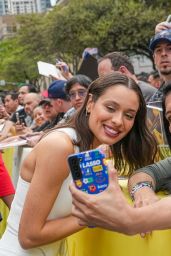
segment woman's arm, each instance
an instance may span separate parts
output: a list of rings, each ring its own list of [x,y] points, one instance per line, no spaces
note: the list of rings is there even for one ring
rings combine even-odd
[[[22,247],[26,249],[50,243],[61,239],[81,229],[76,220],[76,218],[70,215],[63,218],[58,218],[51,220],[46,220],[51,210],[59,192],[62,184],[68,175],[67,156],[73,152],[73,145],[68,137],[60,132],[53,132],[40,141],[33,150],[22,168],[21,176],[25,178],[25,179],[29,177],[29,172],[23,169],[29,166],[30,167],[30,163],[35,162],[35,168],[34,172],[24,206],[21,218],[19,232],[19,239]]]

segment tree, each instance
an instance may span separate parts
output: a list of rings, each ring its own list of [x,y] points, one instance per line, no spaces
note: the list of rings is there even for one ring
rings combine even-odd
[[[110,51],[123,50],[130,54],[143,54],[150,58],[151,58],[150,52],[148,48],[149,40],[154,33],[154,30],[156,23],[162,21],[163,17],[167,17],[167,9],[158,7],[151,3],[151,6],[147,4],[147,1],[135,1],[131,0],[127,1],[121,0],[117,1],[109,0],[93,0],[95,1],[85,0],[79,1],[75,0],[71,0],[69,5],[61,10],[57,8],[51,13],[51,20],[49,32],[50,40],[52,43],[51,48],[56,47],[59,52],[71,54],[71,55],[80,57],[84,48],[89,47],[98,47],[101,53],[104,54]],[[171,8],[171,2],[169,5]]]
[[[56,58],[61,58],[65,61],[73,64],[75,73],[82,58],[82,51],[88,47],[97,47],[101,55],[113,51],[125,51],[128,55],[137,54],[142,54],[152,59],[151,53],[148,48],[149,40],[154,33],[154,29],[157,23],[166,19],[168,15],[168,11],[171,7],[171,3],[169,0],[166,5],[164,0],[126,0],[69,0],[67,5],[56,6],[51,12],[44,14],[23,15],[19,17],[20,29],[15,39],[10,39],[0,44],[0,59],[3,55],[3,60],[1,64],[0,77],[7,77],[11,80],[17,79],[17,81],[22,81],[26,79],[34,80],[38,77],[37,68],[37,61],[41,60],[47,62],[54,63]]]
[[[27,15],[25,16],[18,16],[18,20],[20,24],[20,28],[19,32],[15,37],[11,39],[7,39],[1,42],[0,47],[0,54],[1,62],[0,66],[1,68],[0,77],[3,77],[3,79],[13,81],[19,81],[21,82],[27,80],[31,82],[37,79],[38,72],[37,67],[37,61],[43,58],[47,58],[46,43],[44,40],[44,36],[42,32],[43,16],[41,15]]]

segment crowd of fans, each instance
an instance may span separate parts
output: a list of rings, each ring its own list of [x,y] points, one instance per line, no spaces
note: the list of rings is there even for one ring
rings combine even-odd
[[[46,144],[57,150],[57,156],[61,170],[66,169],[66,160],[67,154],[71,153],[71,141],[75,141],[75,133],[79,139],[79,150],[86,150],[91,149],[103,144],[111,145],[110,151],[115,159],[115,166],[119,172],[124,166],[122,162],[127,161],[130,169],[129,175],[134,171],[133,168],[141,168],[146,165],[154,163],[156,148],[156,144],[154,139],[147,126],[146,119],[146,105],[163,107],[162,102],[163,93],[168,86],[171,80],[171,26],[165,23],[161,23],[156,28],[156,33],[150,42],[149,48],[153,54],[156,70],[145,77],[135,76],[134,68],[128,56],[122,52],[111,52],[98,59],[98,72],[99,78],[92,82],[90,78],[82,74],[76,75],[71,74],[66,63],[61,60],[56,64],[63,76],[67,80],[60,80],[53,77],[53,81],[47,89],[47,93],[37,91],[36,87],[32,85],[23,85],[16,91],[9,91],[1,98],[0,107],[0,140],[7,143],[14,138],[23,138],[28,139],[28,145],[35,148],[28,157],[21,170],[22,176],[19,183],[19,190],[22,189],[22,182],[28,182],[28,192],[30,196],[36,193],[37,177],[47,185],[44,178],[40,179],[40,167],[44,170],[48,165],[41,157],[41,148],[50,156],[46,149]],[[67,174],[64,170],[64,175],[55,176],[59,179],[58,189],[56,190],[52,179],[49,174],[48,179],[50,180],[52,196],[48,195],[51,203],[46,202],[45,206],[40,215],[40,223],[38,223],[38,214],[35,214],[35,220],[33,220],[37,228],[36,233],[41,237],[34,241],[33,240],[27,241],[27,235],[24,230],[28,229],[32,236],[32,231],[29,227],[30,217],[28,223],[25,221],[31,208],[37,202],[35,198],[28,199],[22,198],[24,205],[25,199],[28,206],[21,208],[21,213],[24,209],[20,230],[15,231],[19,235],[21,244],[25,249],[21,253],[22,256],[30,248],[47,244],[51,247],[51,243],[69,235],[81,229],[73,216],[67,218],[66,231],[58,236],[55,232],[53,227],[46,220],[51,207],[60,190],[60,186],[66,181]],[[110,229],[119,231],[126,233],[123,226],[118,227],[115,221],[113,225],[108,223],[109,216],[104,203],[104,212],[106,211],[106,221],[102,217],[101,212],[96,213],[97,217],[92,220],[91,212],[87,210],[85,200],[91,200],[89,195],[84,195],[71,186],[74,199],[75,208],[72,213],[80,220],[82,224],[101,226]],[[113,132],[112,129],[105,120],[111,116],[113,112],[117,111],[121,103],[124,114],[124,129],[118,128],[120,136],[117,141],[112,141]],[[143,181],[140,176],[139,181],[133,181],[130,189],[130,193],[136,205],[136,193],[144,188],[149,189],[154,189],[155,180]],[[14,189],[9,176],[1,182],[6,182],[7,186],[11,188],[6,194],[0,195],[3,198],[9,196],[4,201],[10,209],[14,193]],[[69,141],[64,135],[60,137],[56,132],[59,145],[55,145],[55,133],[51,132],[58,125],[71,137]],[[104,121],[104,128],[110,136],[111,141],[103,138],[103,134],[99,127],[99,119]],[[170,118],[166,114],[165,123],[165,128],[169,130]],[[12,217],[15,212],[15,204],[17,205],[17,198],[22,197],[17,193],[11,215]],[[107,98],[111,98],[111,94],[119,105],[108,102]],[[4,177],[7,172],[2,160],[2,170]],[[0,248],[5,251],[3,255],[7,255],[5,246],[0,242]],[[8,235],[8,229],[3,239],[3,243],[6,244]],[[142,231],[149,231],[137,227],[137,232]],[[104,105],[108,111],[108,115],[103,111]],[[66,155],[61,153],[66,146]],[[80,207],[78,200],[85,202]],[[55,171],[54,167],[52,162],[51,167],[53,173]],[[167,133],[167,138],[169,142],[170,133]],[[93,205],[89,204],[89,206],[93,212]],[[45,230],[41,230],[42,226],[46,227]],[[98,131],[102,135],[99,139]],[[132,107],[128,110],[127,104]],[[60,222],[64,224],[62,217]],[[164,221],[164,227],[168,226]],[[40,184],[40,186],[38,192],[42,189]],[[166,164],[170,165],[167,159]],[[33,174],[30,177],[29,171]],[[75,132],[70,132],[74,128]],[[137,141],[133,139],[137,136]],[[34,147],[38,142],[38,147]],[[58,221],[53,224],[58,225]],[[160,183],[166,188],[165,184]],[[46,187],[45,192],[49,191]],[[120,124],[114,126],[120,127]],[[123,96],[124,102],[121,101]],[[103,205],[99,206],[103,209]],[[85,213],[88,212],[89,216]]]
[[[55,80],[49,85],[48,94],[45,98],[45,94],[37,91],[36,87],[33,85],[23,85],[16,91],[11,91],[7,92],[1,97],[0,112],[0,121],[1,125],[0,138],[1,141],[10,136],[28,134],[34,132],[40,132],[53,127],[59,122],[63,122],[69,119],[76,110],[80,108],[86,95],[87,88],[91,82],[90,78],[82,74],[72,76],[70,72],[69,80]],[[145,79],[141,76],[136,77],[134,71],[133,65],[129,59],[124,53],[118,52],[114,52],[107,54],[98,60],[98,72],[99,76],[110,73],[113,70],[118,71],[131,77],[137,82],[141,89],[147,104],[160,86],[162,81],[157,70],[153,72]],[[64,66],[65,62],[61,62],[61,71]],[[69,77],[64,70],[65,77]]]

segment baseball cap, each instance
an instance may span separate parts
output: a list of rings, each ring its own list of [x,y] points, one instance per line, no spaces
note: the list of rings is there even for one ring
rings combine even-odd
[[[65,87],[66,81],[64,80],[56,80],[54,81],[50,84],[50,85],[48,89],[48,97],[51,99],[56,99],[60,98],[61,99],[68,100],[68,97],[65,91]]]
[[[163,30],[151,38],[149,46],[149,49],[153,52],[156,46],[159,42],[164,41],[170,43],[171,43],[171,29],[166,29],[168,30]]]

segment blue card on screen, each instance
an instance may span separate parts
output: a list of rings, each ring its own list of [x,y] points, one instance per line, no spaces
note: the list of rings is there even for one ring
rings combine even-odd
[[[96,194],[101,192],[107,188],[108,184],[108,174],[107,161],[105,158],[105,154],[99,149],[93,149],[95,150],[91,150],[79,153],[73,154],[68,157],[68,161],[72,176],[75,184],[77,188],[87,193],[92,194]]]

